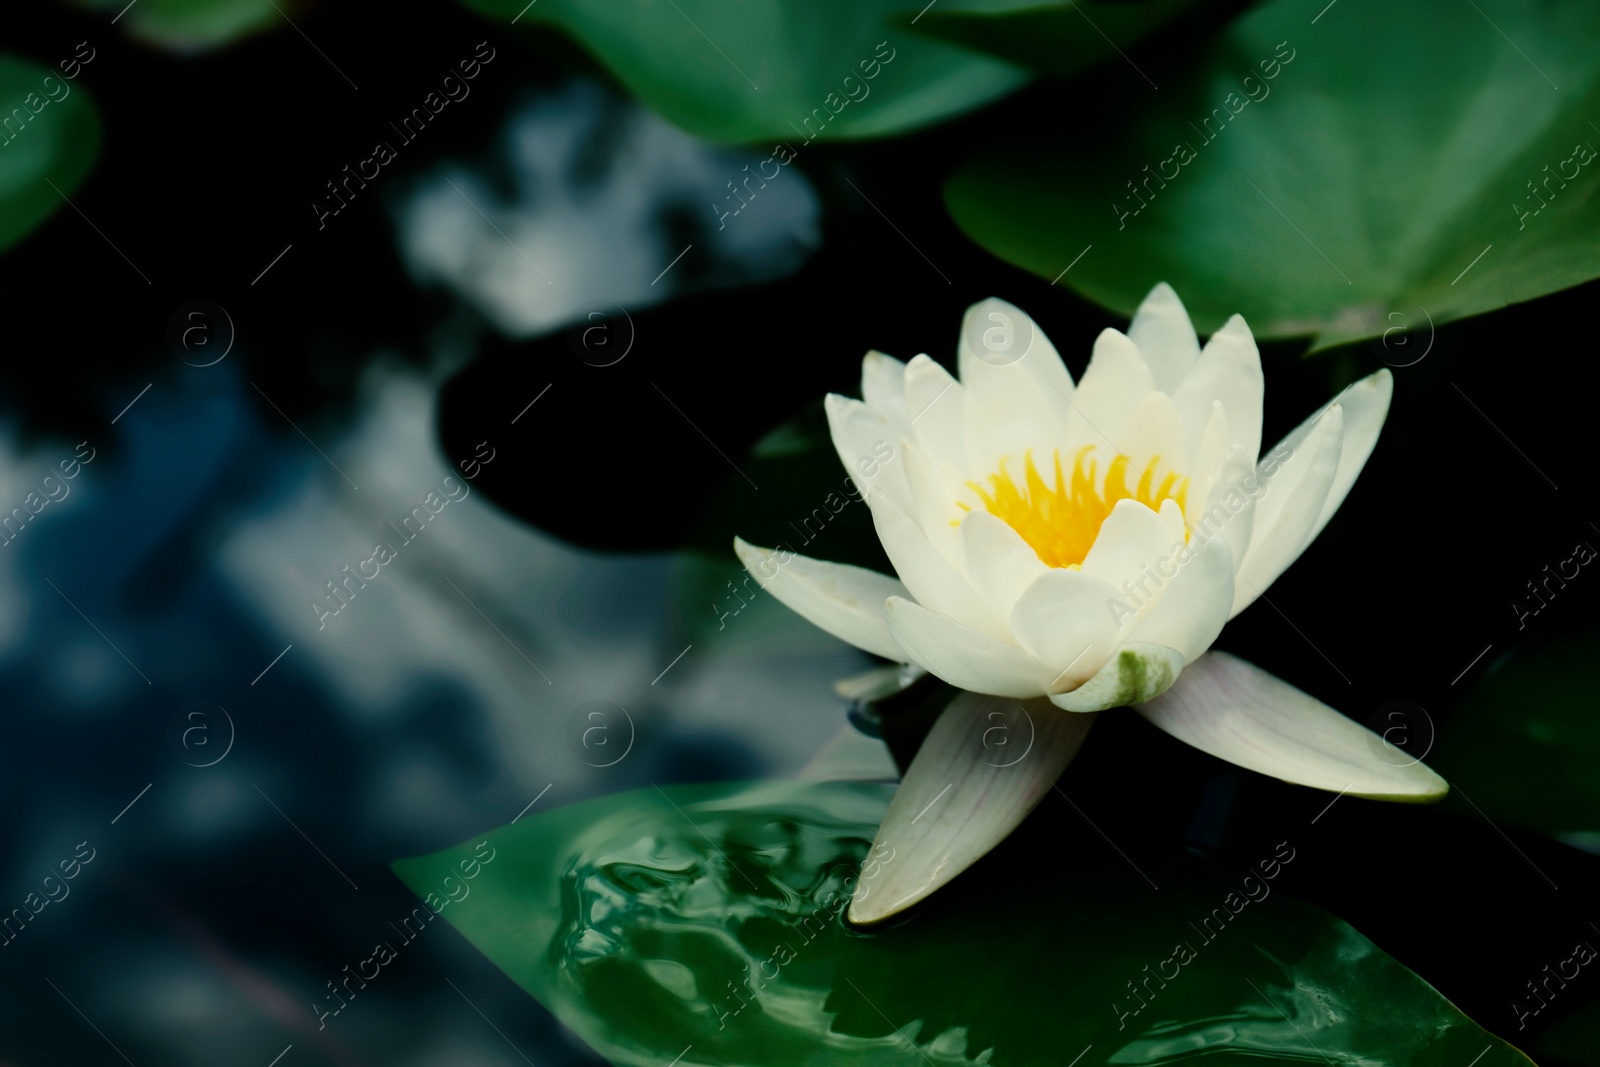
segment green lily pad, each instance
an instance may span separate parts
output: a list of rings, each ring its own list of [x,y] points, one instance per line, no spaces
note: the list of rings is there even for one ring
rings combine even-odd
[[[896,925],[866,933],[846,927],[843,911],[895,858],[891,842],[868,853],[891,790],[876,783],[780,783],[677,786],[619,794],[535,815],[454,849],[394,864],[399,876],[523,988],[614,1064],[911,1067],[981,1064],[1095,1067],[1166,1064],[1193,1057],[1427,1067],[1527,1067],[1528,1058],[1473,1024],[1433,989],[1338,918],[1275,893],[1270,879],[1295,860],[1292,842],[1263,858],[1260,877],[1243,879],[1197,861],[1132,853],[1142,875],[1100,841],[1052,832],[1048,849],[1007,844]],[[477,873],[468,895],[443,904],[447,875],[459,888],[462,869]],[[1018,897],[1017,885],[1047,886],[1039,906]]]
[[[1497,661],[1441,726],[1437,744],[1427,761],[1492,819],[1590,842],[1600,840],[1600,720],[1594,708],[1592,665],[1600,650],[1600,631],[1590,630],[1517,651]]]
[[[294,14],[305,5],[284,0],[276,10],[272,0],[140,0],[118,22],[133,37],[173,52],[190,53],[221,48],[247,36],[279,26],[287,27],[286,14]],[[127,6],[127,0],[79,0],[80,6],[103,11],[118,11]]]
[[[1550,0],[1545,3],[1341,0],[1317,13],[1301,0],[1275,0],[1237,20],[1190,71],[1147,70],[1161,88],[1151,93],[1130,70],[1121,93],[1096,92],[1075,82],[1025,123],[982,146],[946,186],[947,203],[960,226],[990,251],[1122,313],[1131,313],[1155,282],[1174,284],[1203,333],[1238,311],[1264,337],[1316,335],[1318,348],[1406,327],[1415,331],[1563,289],[1600,276],[1600,213],[1592,209],[1600,183],[1600,53],[1600,7],[1586,0]]]
[[[66,71],[81,74],[81,62],[69,56],[62,61],[73,66],[55,70],[16,56],[0,54],[0,249],[13,244],[61,207],[89,172],[98,152],[101,129],[97,112],[83,84],[66,76]]]
[[[716,0],[667,0],[646,4],[592,0],[466,0],[473,8],[494,17],[559,25],[592,52],[633,94],[685,129],[714,141],[735,142],[781,139],[796,153],[810,140],[885,136],[936,122],[995,100],[1025,82],[1029,75],[1019,67],[920,35],[891,20],[898,13],[915,14],[917,5],[898,0],[747,0],[736,5]]]
[[[1198,0],[1110,0],[1014,0],[1010,3],[944,4],[928,10],[916,23],[919,31],[1029,67],[1040,74],[1072,74],[1117,55],[1180,14],[1196,6]]]

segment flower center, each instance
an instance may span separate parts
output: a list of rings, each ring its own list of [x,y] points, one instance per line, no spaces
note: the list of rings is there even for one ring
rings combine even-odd
[[[968,483],[987,511],[1012,527],[1048,567],[1078,568],[1093,545],[1102,524],[1119,500],[1133,499],[1157,512],[1165,500],[1171,499],[1184,509],[1189,480],[1171,471],[1155,484],[1160,456],[1153,457],[1143,469],[1132,489],[1128,487],[1129,459],[1120,453],[1108,465],[1103,480],[1099,478],[1092,444],[1079,449],[1073,461],[1070,478],[1064,476],[1060,450],[1053,450],[1054,486],[1047,484],[1034,462],[1031,451],[1025,454],[1023,476],[1020,484],[1006,468],[1010,457],[1001,460],[999,471],[989,476],[987,488],[974,481]],[[962,510],[971,510],[970,505],[960,503]]]

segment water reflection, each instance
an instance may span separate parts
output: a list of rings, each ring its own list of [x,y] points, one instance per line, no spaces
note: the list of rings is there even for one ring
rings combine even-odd
[[[694,289],[770,281],[795,271],[820,242],[818,199],[804,176],[792,167],[770,182],[750,175],[764,155],[706,145],[629,101],[618,99],[592,83],[576,81],[556,95],[533,98],[509,117],[500,150],[487,168],[451,163],[419,183],[397,209],[401,250],[419,284],[445,283],[510,337],[531,337],[572,323],[586,303],[597,300],[637,310]],[[715,210],[731,193],[750,200],[735,218]],[[695,251],[674,265],[689,244]]]
[[[100,851],[62,900],[39,911],[3,956],[9,1022],[35,1015],[94,1021],[69,1035],[71,1054],[115,1056],[103,1038],[140,1064],[267,1063],[292,1043],[293,1062],[423,1064],[595,1063],[593,1058],[453,934],[435,932],[331,1027],[319,1029],[311,1007],[331,972],[369,952],[373,927],[412,904],[387,863],[510,821],[536,803],[549,807],[655,780],[792,773],[838,729],[844,711],[828,682],[862,668],[863,657],[794,621],[795,651],[778,661],[748,649],[684,648],[665,555],[605,556],[574,550],[505,515],[475,488],[461,460],[438,450],[436,397],[443,378],[471,352],[472,332],[442,330],[432,366],[419,370],[372,351],[353,418],[302,418],[292,427],[253,381],[247,340],[212,367],[170,365],[123,415],[128,395],[104,395],[93,462],[0,553],[0,672],[13,727],[5,753],[7,907],[82,841]],[[397,207],[397,240],[420,284],[444,283],[512,336],[556,329],[590,299],[639,306],[699,287],[765,280],[794,269],[816,242],[816,200],[797,173],[768,191],[774,219],[714,233],[696,205],[747,161],[741,153],[705,146],[583,84],[530,100],[507,118],[499,163],[446,162]],[[77,441],[0,445],[0,498],[20,505]],[[625,710],[614,758],[595,758],[596,735],[574,742],[571,716],[597,702]],[[60,1059],[60,1034],[31,1033],[20,1055]],[[182,714],[197,701],[214,710],[202,739]],[[654,286],[649,283],[687,242],[697,251]],[[559,266],[547,284],[528,265],[546,259]],[[393,556],[370,564],[381,541]]]

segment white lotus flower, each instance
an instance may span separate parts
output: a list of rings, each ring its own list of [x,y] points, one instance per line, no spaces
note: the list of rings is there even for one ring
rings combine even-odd
[[[906,363],[873,351],[864,358],[861,401],[830,394],[825,405],[836,450],[871,509],[876,531],[898,577],[734,542],[741,560],[775,597],[819,627],[869,652],[922,668],[970,694],[953,702],[913,763],[879,833],[903,854],[915,838],[912,861],[890,866],[851,918],[872,922],[926,895],[994,845],[1035,805],[1080,745],[1095,711],[1130,705],[1160,729],[1208,753],[1284,780],[1352,795],[1395,800],[1437,800],[1448,787],[1438,776],[1341,714],[1255,667],[1208,649],[1228,619],[1250,605],[1309,545],[1342,502],[1375,446],[1393,391],[1387,369],[1352,385],[1262,456],[1263,377],[1257,347],[1242,317],[1233,316],[1202,348],[1176,292],[1162,283],[1142,303],[1127,333],[1105,329],[1079,384],[1031,318],[993,298],[968,309],[958,349],[959,381],[924,354]],[[984,719],[1021,701],[1043,749],[1030,761],[997,768],[978,740]]]

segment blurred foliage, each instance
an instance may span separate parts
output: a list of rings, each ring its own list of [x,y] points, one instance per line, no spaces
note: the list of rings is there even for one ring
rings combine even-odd
[[[1544,1032],[1540,1033],[1529,1047],[1530,1052],[1539,1056],[1541,1067],[1600,1067],[1600,997],[1582,1004]]]
[[[653,4],[619,4],[611,0],[466,0],[470,7],[499,18],[559,25],[592,52],[633,94],[688,131],[712,140],[726,142],[782,140],[793,148],[809,141],[884,136],[938,122],[995,100],[1026,82],[1029,75],[1016,66],[951,45],[910,36],[892,16],[917,10],[903,0],[814,0],[808,3],[761,0],[732,5],[714,0],[669,0]]]
[[[1014,62],[1043,74],[1061,75],[1075,73],[1118,54],[1120,48],[1130,47],[1177,16],[1201,6],[1198,0],[1014,0],[1010,3],[953,1],[930,9],[916,18],[916,28],[923,33]]]
[[[92,167],[100,146],[100,120],[88,92],[67,73],[81,73],[81,57],[65,56],[59,69],[48,68],[15,56],[0,54],[0,249],[13,244],[64,205],[65,199],[78,187]]]
[[[1592,629],[1515,650],[1497,661],[1450,716],[1428,761],[1491,819],[1558,834],[1600,834],[1600,717],[1595,714],[1592,665],[1600,650],[1600,630]]]
[[[138,0],[118,23],[132,37],[172,52],[191,53],[224,47],[252,34],[287,24],[288,15],[298,14],[308,4],[294,0]],[[114,13],[128,7],[127,0],[75,0],[81,7]]]
[[[1588,120],[1600,112],[1600,8],[1586,0],[1478,8],[1445,0],[1399,5],[1348,0],[1310,20],[1300,0],[1276,0],[1238,20],[1190,70],[1143,66],[1118,96],[1071,84],[983,144],[947,187],[948,203],[961,227],[992,252],[1049,278],[1075,263],[1060,282],[1109,307],[1129,314],[1154,282],[1169,281],[1180,291],[1203,333],[1243,310],[1259,336],[1316,335],[1318,347],[1383,334],[1403,316],[1439,324],[1572,286],[1600,275],[1600,215],[1589,209],[1600,186],[1599,131]]]
[[[851,893],[870,894],[873,873],[894,862],[892,846],[868,847],[892,788],[872,783],[786,783],[679,786],[619,794],[535,815],[451,850],[394,864],[402,879],[514,980],[615,1064],[666,1064],[692,1046],[698,1064],[962,1065],[989,1048],[996,1062],[1020,1065],[1166,1064],[1203,1050],[1255,1061],[1304,1063],[1317,1051],[1331,1062],[1403,1063],[1414,1067],[1529,1064],[1527,1058],[1476,1026],[1426,983],[1335,916],[1280,895],[1273,882],[1298,855],[1293,842],[1283,842],[1241,876],[1198,861],[1134,854],[1139,870],[1091,836],[1052,833],[1050,849],[1015,840],[926,903],[906,922],[867,931],[849,928],[841,916]],[[1017,896],[1017,886],[1049,887],[1043,908]]]

